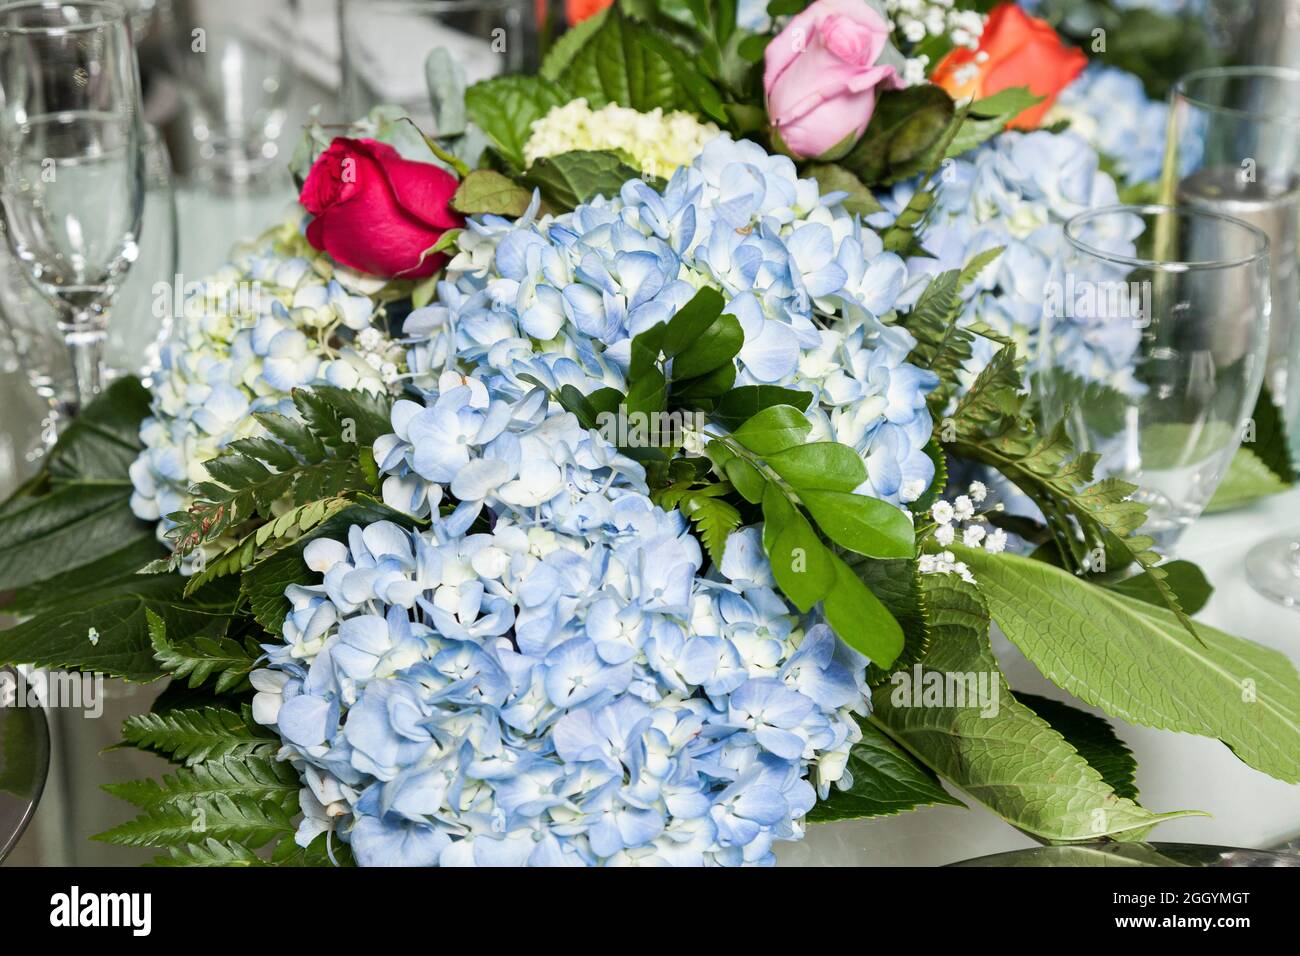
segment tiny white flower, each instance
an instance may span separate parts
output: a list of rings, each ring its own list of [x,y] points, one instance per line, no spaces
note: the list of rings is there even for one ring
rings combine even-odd
[[[92,646],[97,646],[100,636],[96,628],[92,627],[89,628],[87,637],[89,642]]]
[[[949,524],[953,520],[955,512],[952,504],[943,499],[938,499],[931,508],[931,515],[934,520],[941,525]]]
[[[980,525],[974,524],[967,527],[963,533],[962,544],[968,547],[978,547],[980,543],[986,536],[986,530]]]
[[[955,536],[955,530],[953,525],[949,524],[940,524],[935,531],[935,540],[941,545],[946,547],[952,544]]]
[[[985,550],[991,553],[1000,553],[1005,550],[1007,542],[1007,533],[1002,529],[997,529],[990,533],[984,543]]]
[[[953,503],[954,513],[958,521],[965,521],[970,519],[975,513],[974,505],[970,497],[966,495],[961,495],[956,498]]]
[[[977,503],[981,503],[986,499],[988,492],[987,486],[983,483],[979,481],[973,481],[969,486],[968,491],[970,498]]]

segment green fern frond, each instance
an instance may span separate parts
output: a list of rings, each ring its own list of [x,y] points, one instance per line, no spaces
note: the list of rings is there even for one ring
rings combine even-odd
[[[199,708],[174,710],[159,714],[149,713],[129,716],[123,725],[123,735],[127,742],[142,749],[152,750],[188,766],[229,756],[241,757],[255,755],[268,756],[278,747],[279,741],[271,732],[252,721],[248,708],[241,714],[227,708],[210,706]]]
[[[215,675],[214,693],[221,694],[243,685],[256,660],[261,654],[260,648],[250,639],[243,644],[222,634],[198,634],[188,641],[173,643],[167,639],[165,622],[150,609],[146,609],[147,626],[155,657],[159,664],[175,678],[185,678],[189,687],[198,687]],[[224,631],[225,619],[218,619]]]
[[[172,566],[202,544],[221,538],[257,516],[281,530],[281,537],[308,521],[302,512],[290,521],[283,512],[285,501],[294,509],[316,508],[321,501],[376,490],[376,473],[367,451],[377,437],[390,431],[388,396],[319,386],[311,390],[297,388],[292,395],[298,418],[266,412],[253,415],[269,435],[232,441],[221,456],[204,463],[210,479],[191,488],[195,501],[187,511],[167,516],[176,523],[170,534],[174,542]],[[203,571],[203,580],[244,569],[271,538],[257,539],[260,527],[218,558],[216,566]]]
[[[287,813],[295,813],[302,784],[296,772],[289,763],[252,755],[241,757],[228,757],[199,764],[191,768],[183,768],[164,776],[161,781],[151,778],[103,785],[104,790],[142,809],[151,811],[182,804],[197,797],[213,797],[219,794],[234,798],[242,797],[277,805]]]
[[[246,797],[233,797],[218,793],[211,796],[198,796],[145,813],[132,820],[94,836],[96,840],[122,846],[184,846],[193,842],[211,839],[223,842],[230,841],[250,847],[260,847],[280,836],[293,833],[295,829],[288,814],[277,804],[259,802]]]
[[[269,865],[253,851],[239,843],[209,838],[200,842],[168,847],[168,856],[159,856],[149,865],[159,867],[261,867]]]
[[[728,536],[741,525],[741,516],[736,507],[723,499],[695,494],[686,497],[680,504],[683,512],[694,526],[713,564],[721,564]]]

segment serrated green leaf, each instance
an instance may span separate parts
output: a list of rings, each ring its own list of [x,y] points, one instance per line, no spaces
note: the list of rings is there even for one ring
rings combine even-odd
[[[1132,753],[1117,736],[1114,730],[1106,720],[1061,702],[1040,696],[1016,692],[1015,699],[1032,710],[1065,738],[1119,796],[1136,801],[1139,797],[1135,781],[1137,763]]]
[[[539,159],[525,172],[524,179],[529,185],[539,188],[543,196],[558,210],[571,210],[600,196],[616,197],[624,184],[631,179],[645,178],[641,172],[627,165],[621,157],[611,151],[575,150]]]
[[[717,565],[721,564],[728,536],[741,524],[741,517],[736,508],[722,498],[697,495],[687,498],[683,503],[683,510],[694,526],[711,560]]]
[[[532,199],[531,191],[519,185],[513,180],[493,170],[482,169],[470,172],[461,182],[451,200],[451,206],[457,211],[466,215],[492,214],[517,218],[525,213]]]
[[[976,589],[952,575],[923,575],[928,615],[935,638],[924,663],[897,675],[874,691],[871,722],[922,763],[1017,828],[1047,843],[1088,842],[1106,837],[1132,839],[1163,820],[1189,815],[1190,811],[1156,814],[1117,794],[1059,733],[1014,698],[1005,684],[988,644],[989,616]],[[939,702],[925,702],[924,686],[977,688],[983,678],[987,700],[974,693],[941,695]],[[919,667],[923,686],[915,686]]]
[[[146,621],[155,656],[161,667],[176,679],[185,678],[190,687],[199,687],[215,674],[214,693],[221,694],[243,685],[256,660],[262,655],[255,643],[247,647],[221,633],[197,633],[185,642],[172,642],[168,640],[165,621],[157,614],[146,608]],[[225,620],[217,619],[213,632],[225,630]]]
[[[573,99],[563,88],[543,77],[510,75],[494,77],[471,85],[466,91],[465,102],[470,119],[487,135],[493,146],[515,169],[522,170],[525,166],[523,151],[531,132],[531,124],[546,115],[551,109]]]
[[[1286,656],[1197,622],[1193,638],[1171,612],[1092,584],[1053,565],[1008,554],[995,554],[954,546],[954,551],[972,568],[993,616],[1007,636],[1045,676],[1072,695],[1130,723],[1219,738],[1246,764],[1287,782],[1300,782],[1300,677]]]
[[[161,847],[182,845],[209,838],[223,842],[230,841],[252,847],[261,846],[276,838],[295,831],[289,816],[279,805],[217,794],[210,797],[202,796],[148,813],[94,836],[96,840],[122,846],[148,846]]]
[[[887,735],[869,723],[859,719],[863,738],[851,747],[846,770],[852,777],[852,786],[845,790],[833,789],[828,797],[819,801],[806,816],[808,823],[824,823],[891,815],[926,806],[945,805],[964,807],[963,803],[946,792],[932,771],[896,745]]]
[[[1206,508],[1205,513],[1218,513],[1234,509],[1258,500],[1287,491],[1291,487],[1263,462],[1251,448],[1243,445],[1236,452],[1223,479]]]
[[[658,108],[665,111],[682,110],[703,115],[725,124],[727,117],[718,91],[700,72],[683,51],[655,29],[628,19],[619,8],[613,8],[558,76],[559,83],[575,97],[584,97],[594,109],[613,102],[645,113]]]
[[[260,867],[268,865],[254,851],[234,841],[223,841],[209,838],[200,842],[193,842],[168,847],[169,856],[157,858],[149,865],[163,867]]]

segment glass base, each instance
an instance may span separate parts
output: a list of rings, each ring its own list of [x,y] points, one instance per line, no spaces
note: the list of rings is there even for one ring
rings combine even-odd
[[[1300,609],[1300,531],[1263,542],[1251,550],[1246,559],[1247,580],[1257,592],[1285,606]]]

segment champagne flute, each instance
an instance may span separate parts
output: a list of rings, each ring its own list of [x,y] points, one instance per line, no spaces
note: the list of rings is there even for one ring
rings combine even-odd
[[[108,308],[137,253],[144,198],[143,134],[137,61],[126,13],[121,7],[106,2],[31,0],[0,8],[0,200],[7,242],[27,279],[57,308],[58,326],[71,353],[79,406],[84,406],[101,390],[102,352],[108,321]]]

